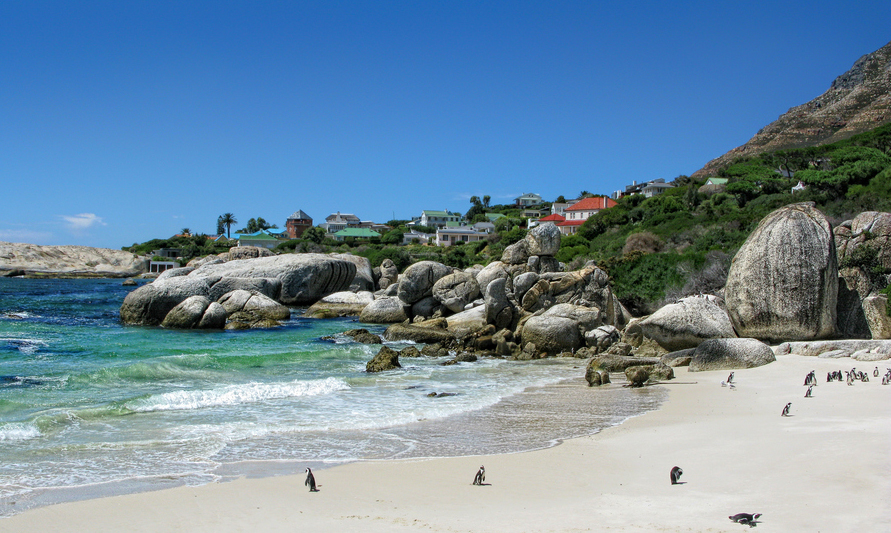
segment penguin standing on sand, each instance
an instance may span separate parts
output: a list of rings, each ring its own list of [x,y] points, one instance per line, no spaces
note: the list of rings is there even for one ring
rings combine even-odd
[[[485,480],[485,470],[484,466],[481,466],[475,476],[472,484],[475,485],[482,485]]]
[[[878,377],[879,375],[879,370],[877,366],[876,366],[874,371],[873,373],[873,377]]]
[[[729,376],[728,375],[727,382],[728,384],[732,383],[734,376],[734,372],[732,371]]]
[[[809,386],[804,397],[806,398],[810,398],[812,397],[812,393],[813,385]]]
[[[744,513],[739,513],[729,517],[730,520],[737,523],[748,525],[751,527],[755,526],[757,519],[762,515],[759,513],[754,514]]]
[[[310,492],[316,492],[318,491],[313,473],[312,473],[310,468],[306,468],[307,476],[305,482],[305,486],[308,486]]]
[[[681,468],[676,466],[671,469],[670,473],[671,485],[679,484],[679,480],[683,472]]]
[[[785,417],[789,416],[789,411],[791,406],[791,402],[790,402],[786,404],[786,405],[783,409],[781,415],[781,416]]]

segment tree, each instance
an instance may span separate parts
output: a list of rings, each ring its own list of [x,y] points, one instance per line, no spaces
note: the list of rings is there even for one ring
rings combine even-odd
[[[222,215],[218,217],[217,222],[217,226],[216,235],[221,235],[224,231],[224,227],[225,225],[223,221],[223,217]]]
[[[317,244],[321,244],[326,236],[325,230],[316,226],[307,229],[302,235],[303,238],[311,241]]]
[[[484,195],[482,199],[484,207],[488,208],[490,204],[491,198],[492,197],[488,195]]]
[[[584,190],[579,193],[579,198],[586,198],[595,196],[590,192],[586,190]]]
[[[480,206],[482,205],[479,197],[477,196],[471,196],[470,199],[470,203],[474,206]]]
[[[484,214],[484,209],[481,204],[474,204],[468,211],[465,215],[465,220],[472,220],[476,216],[480,214]]]
[[[567,203],[565,198],[563,195],[559,195],[555,201],[555,203]]]
[[[222,225],[226,226],[227,234],[227,238],[231,238],[231,225],[237,224],[237,220],[233,213],[224,213],[218,220],[218,225]]]
[[[189,236],[191,235],[191,231],[190,228],[186,227],[180,230],[180,234],[185,236]]]

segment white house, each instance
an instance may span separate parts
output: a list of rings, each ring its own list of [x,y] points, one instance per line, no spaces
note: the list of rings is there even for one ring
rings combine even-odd
[[[475,231],[473,228],[464,226],[466,227],[439,229],[436,234],[436,243],[440,246],[449,246],[461,242],[474,242],[482,240],[486,238],[488,234]]]
[[[433,210],[424,210],[419,220],[421,224],[419,225],[437,228],[445,228],[449,222],[457,222],[461,221],[462,215],[457,213],[451,213],[446,210],[441,211]]]
[[[537,194],[533,193],[525,193],[519,197],[515,198],[515,205],[519,207],[530,207],[540,205],[543,201],[541,196]]]

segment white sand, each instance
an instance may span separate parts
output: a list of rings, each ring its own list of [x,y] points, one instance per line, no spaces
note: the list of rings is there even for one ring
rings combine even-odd
[[[166,532],[387,531],[419,530],[460,532],[605,531],[749,531],[748,527],[730,522],[727,517],[740,512],[763,513],[756,531],[795,532],[891,531],[891,389],[872,376],[873,364],[792,355],[760,368],[736,371],[736,391],[719,386],[729,371],[690,373],[681,367],[668,385],[669,399],[660,409],[593,436],[571,440],[553,448],[527,453],[480,457],[356,463],[317,472],[320,493],[308,493],[302,474],[181,488],[49,506],[0,520],[0,531]],[[869,383],[825,383],[827,370],[869,369]],[[805,399],[804,377],[815,369],[819,382],[811,399]],[[488,487],[470,485],[479,464],[486,465]],[[683,467],[682,485],[670,486],[669,470],[676,465]],[[781,409],[790,400],[792,417],[780,417]],[[878,364],[882,374],[891,363]]]

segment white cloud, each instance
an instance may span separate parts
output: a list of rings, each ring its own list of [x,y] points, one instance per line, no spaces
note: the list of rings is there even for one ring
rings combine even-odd
[[[98,225],[106,225],[102,218],[92,213],[83,213],[78,215],[70,216],[62,215],[61,218],[63,218],[68,224],[69,229],[76,232],[88,229]]]

